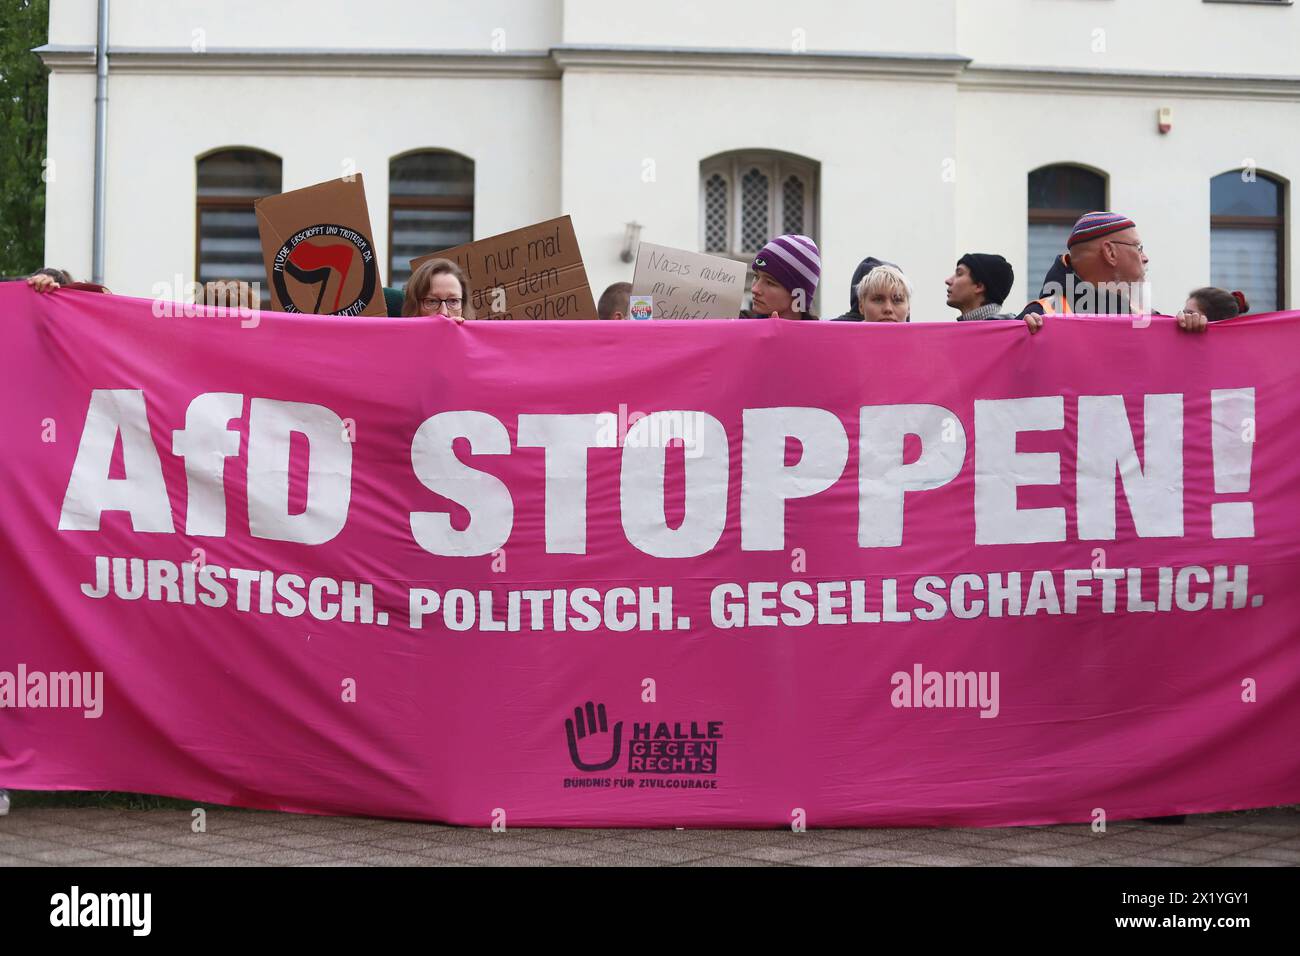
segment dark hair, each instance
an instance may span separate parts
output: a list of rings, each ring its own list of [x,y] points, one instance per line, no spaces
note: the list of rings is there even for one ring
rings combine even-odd
[[[610,285],[601,295],[597,308],[598,317],[602,320],[609,320],[615,312],[621,313],[623,317],[627,317],[632,285],[628,282],[617,282]]]
[[[65,270],[52,267],[44,267],[31,274],[32,276],[39,275],[44,275],[50,277],[61,286],[66,286],[71,284],[75,281],[70,274]]]
[[[472,320],[476,318],[470,298],[467,280],[462,270],[454,261],[443,258],[435,258],[421,264],[411,275],[406,285],[402,314],[405,318],[422,316],[421,301],[428,294],[434,276],[441,274],[449,274],[458,280],[461,290],[462,303],[461,316],[466,319]]]
[[[1221,321],[1235,317],[1248,311],[1248,304],[1244,294],[1238,291],[1231,292],[1217,287],[1202,287],[1190,293],[1189,298],[1196,300],[1200,305],[1209,322]]]

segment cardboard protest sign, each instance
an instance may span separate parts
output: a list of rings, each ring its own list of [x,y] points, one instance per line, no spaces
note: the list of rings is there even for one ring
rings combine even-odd
[[[413,271],[429,259],[446,258],[456,262],[465,273],[470,289],[470,300],[477,318],[508,320],[597,320],[597,311],[570,217],[568,215],[413,259],[410,264]]]
[[[254,205],[274,309],[282,312],[348,316],[383,316],[387,315],[361,174],[354,175],[351,180],[339,179],[257,200]]]
[[[739,314],[745,290],[746,264],[734,260],[641,242],[639,247],[632,285],[632,296],[652,299],[653,319],[734,318]]]

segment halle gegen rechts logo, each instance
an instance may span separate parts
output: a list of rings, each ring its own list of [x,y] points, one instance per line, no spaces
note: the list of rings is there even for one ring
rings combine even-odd
[[[566,778],[565,788],[640,787],[687,789],[716,789],[716,780],[699,780],[716,775],[718,768],[718,753],[723,734],[723,721],[632,721],[628,735],[624,735],[624,720],[610,722],[605,704],[589,701],[574,708],[573,715],[564,720],[566,743],[571,764],[586,774],[598,774],[615,769],[625,752],[628,759],[622,773],[641,776]]]

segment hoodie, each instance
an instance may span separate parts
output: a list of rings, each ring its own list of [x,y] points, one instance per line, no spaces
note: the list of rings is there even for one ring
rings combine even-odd
[[[1044,278],[1042,287],[1038,297],[1046,297],[1066,285],[1066,276],[1073,271],[1065,262],[1065,254],[1056,257]]]
[[[879,265],[895,265],[892,263],[873,257],[864,258],[854,272],[850,289],[850,307],[849,311],[833,319],[833,321],[865,321],[859,309],[857,294],[857,287],[863,278]]]

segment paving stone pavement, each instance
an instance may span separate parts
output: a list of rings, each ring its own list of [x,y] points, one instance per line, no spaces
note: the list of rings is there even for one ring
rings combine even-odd
[[[422,823],[225,809],[208,809],[205,833],[193,833],[191,813],[181,810],[15,808],[9,816],[0,818],[0,866],[782,866],[1214,866],[1283,867],[1300,865],[1300,807],[1189,816],[1184,826],[1120,821],[1095,834],[1087,824],[1013,828],[889,829],[812,830],[802,833],[779,830],[508,829],[504,832]]]

